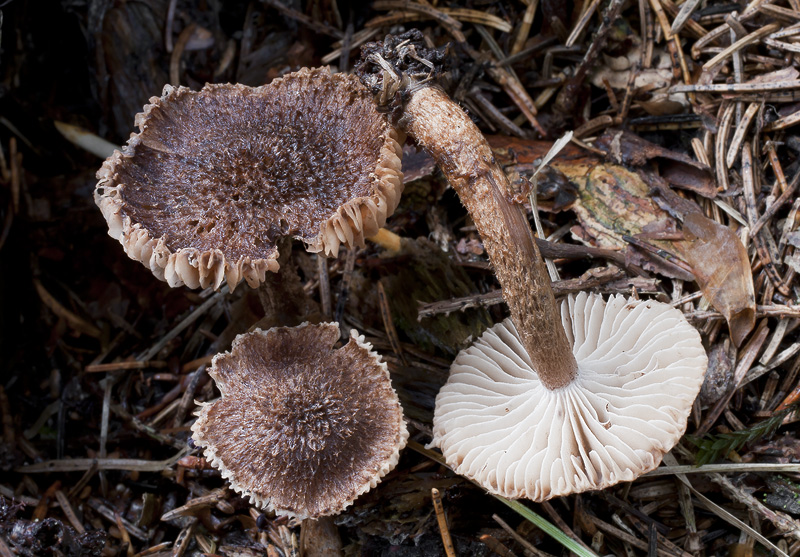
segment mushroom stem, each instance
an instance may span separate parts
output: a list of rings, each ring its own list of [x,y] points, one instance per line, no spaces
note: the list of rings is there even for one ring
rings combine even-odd
[[[277,272],[266,274],[264,282],[257,289],[258,296],[265,314],[259,325],[263,328],[269,328],[277,326],[296,326],[309,319],[318,320],[318,317],[312,315],[317,313],[317,309],[306,293],[291,257],[292,251],[292,240],[288,237],[281,237],[276,242],[278,247],[279,255],[277,260],[280,267]]]
[[[380,228],[376,234],[366,239],[378,245],[389,252],[399,252],[402,247],[402,237],[385,228]]]
[[[493,266],[521,340],[542,383],[551,391],[568,385],[577,376],[577,365],[564,329],[547,272],[523,209],[508,200],[509,184],[506,175],[494,158],[490,147],[480,131],[460,107],[436,86],[417,88],[406,104],[401,121],[407,133],[432,156],[472,217]]]
[[[336,525],[332,516],[326,516],[316,519],[304,519],[301,526],[301,539],[300,543],[305,557],[338,557],[343,555],[342,542]]]

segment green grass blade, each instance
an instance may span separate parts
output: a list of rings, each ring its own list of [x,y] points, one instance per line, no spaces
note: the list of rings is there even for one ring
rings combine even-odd
[[[493,495],[496,499],[509,507],[521,516],[535,525],[552,537],[567,549],[579,557],[599,557],[599,556],[578,543],[567,535],[553,524],[518,501],[507,499],[497,495]],[[444,466],[449,468],[441,454],[426,448],[422,445],[414,441],[409,441],[407,445],[408,448]],[[480,487],[477,483],[473,482]]]
[[[571,552],[580,557],[599,557],[595,553],[587,549],[568,536],[553,524],[518,501],[510,500],[500,496],[494,495],[495,498],[506,505],[549,535]]]

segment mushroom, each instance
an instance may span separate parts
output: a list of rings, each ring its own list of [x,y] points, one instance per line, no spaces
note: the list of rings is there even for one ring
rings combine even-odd
[[[488,143],[464,111],[439,88],[429,82],[442,58],[442,52],[425,48],[420,32],[413,31],[363,46],[359,74],[379,102],[394,110],[395,119],[434,159],[472,217],[489,256],[512,317],[484,334],[475,346],[457,356],[447,384],[437,398],[432,445],[440,447],[449,465],[495,494],[541,500],[575,491],[606,487],[655,467],[684,431],[690,407],[699,390],[707,362],[699,335],[676,310],[653,301],[639,302],[614,298],[608,305],[598,297],[583,295],[558,305],[523,208],[513,203],[507,177],[495,160]],[[682,384],[672,386],[671,367],[660,368],[667,362],[680,370]],[[662,347],[649,358],[644,351],[645,346]],[[641,341],[622,333],[647,332]],[[634,402],[623,402],[626,389],[635,395]],[[669,403],[657,397],[658,391],[667,391]],[[633,316],[642,316],[645,322],[634,325]],[[616,341],[622,353],[609,352]],[[626,359],[625,350],[642,356]],[[659,428],[666,428],[666,436],[654,435]],[[519,430],[511,430],[511,422],[521,422]],[[674,342],[683,347],[669,355]],[[651,322],[662,318],[670,327]],[[675,330],[685,334],[678,343]],[[537,419],[523,419],[530,411]],[[594,363],[605,355],[606,364]],[[486,443],[471,445],[471,438]]]
[[[408,436],[397,396],[391,385],[387,366],[363,339],[354,332],[345,347],[332,349],[340,335],[336,323],[304,324],[297,327],[277,327],[264,331],[259,329],[235,338],[231,352],[215,356],[210,373],[222,394],[220,399],[203,405],[192,428],[194,440],[214,467],[218,468],[234,490],[248,497],[253,504],[276,513],[301,518],[316,518],[341,512],[359,496],[375,486],[397,463]]]
[[[553,390],[544,385],[523,347],[513,321],[508,319],[488,330],[473,346],[461,352],[453,363],[448,381],[437,396],[432,445],[440,447],[450,465],[494,494],[540,501],[563,495],[608,487],[622,481],[629,481],[656,467],[683,435],[693,403],[701,386],[708,361],[698,333],[678,310],[660,302],[628,299],[618,295],[604,301],[600,295],[581,293],[561,302],[561,320],[578,363],[578,377],[566,386]]]
[[[99,171],[95,200],[107,221],[110,235],[121,242],[128,256],[145,264],[156,276],[174,286],[219,287],[225,279],[232,290],[243,279],[254,287],[263,282],[267,271],[278,271],[276,239],[287,235],[303,240],[309,250],[335,256],[341,244],[364,246],[364,237],[374,235],[397,206],[402,188],[400,162],[402,138],[376,109],[368,92],[353,75],[332,74],[325,68],[301,70],[256,88],[233,84],[207,85],[200,91],[166,85],[162,98],[153,97],[135,121],[141,132],[133,134],[125,147],[108,158]]]
[[[110,236],[119,240],[130,257],[141,262],[170,286],[219,287],[225,280],[232,291],[242,279],[255,288],[266,281],[271,288],[262,297],[269,322],[296,321],[302,304],[285,293],[302,289],[295,276],[266,277],[288,263],[289,236],[302,240],[309,251],[336,256],[340,246],[363,246],[365,237],[375,236],[397,205],[403,187],[400,163],[402,137],[376,109],[370,95],[357,78],[320,69],[304,69],[257,88],[229,84],[207,85],[199,92],[168,86],[135,119],[140,131],[105,161],[97,176],[96,201],[108,223]],[[408,436],[387,369],[363,338],[355,334],[344,348],[332,350],[340,331],[335,323],[292,328],[272,328],[238,336],[230,353],[216,355],[211,373],[223,396],[202,408],[193,429],[196,442],[231,485],[258,506],[301,518],[314,518],[340,512],[358,496],[377,484],[396,464]]]

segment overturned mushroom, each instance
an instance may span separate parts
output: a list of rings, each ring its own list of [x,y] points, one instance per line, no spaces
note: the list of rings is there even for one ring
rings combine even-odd
[[[135,121],[141,132],[133,134],[122,151],[116,151],[99,170],[95,199],[109,225],[109,235],[121,242],[130,257],[145,264],[156,276],[174,286],[219,287],[225,279],[232,290],[243,278],[253,287],[264,281],[265,272],[278,270],[276,239],[288,235],[303,240],[310,251],[336,255],[340,245],[364,245],[364,237],[374,235],[396,207],[402,188],[400,136],[377,111],[367,91],[354,76],[332,74],[326,69],[305,69],[256,88],[239,85],[207,85],[199,92],[166,86],[162,98],[154,97]]]
[[[468,210],[483,241],[510,310],[511,320],[484,334],[476,346],[458,356],[448,382],[437,399],[433,445],[441,447],[448,464],[494,493],[540,500],[577,491],[602,488],[632,478],[656,466],[685,430],[689,409],[700,388],[707,361],[699,336],[678,311],[656,302],[633,303],[618,298],[606,305],[600,298],[581,296],[558,308],[545,267],[522,209],[513,203],[507,177],[494,158],[487,141],[463,110],[430,81],[442,52],[425,48],[420,32],[412,31],[397,37],[388,36],[384,42],[365,45],[358,73],[380,102],[395,110],[395,117],[409,135],[431,155]],[[641,395],[671,388],[659,382],[668,376],[661,366],[675,363],[686,382],[676,386],[667,402]],[[647,321],[663,317],[676,330],[686,334],[678,340],[674,332]],[[646,337],[621,337],[630,328],[645,329]],[[636,391],[634,403],[625,403],[624,390]],[[610,336],[619,341],[620,353],[612,353]],[[635,325],[628,315],[642,315],[645,323]],[[667,435],[650,437],[648,433],[665,427]],[[591,367],[583,358],[583,349],[592,352]],[[522,420],[522,430],[511,430],[511,422]],[[643,349],[660,347],[650,357]],[[605,364],[595,365],[602,355],[609,357]],[[673,342],[682,347],[670,355]],[[589,386],[603,387],[590,395]],[[523,420],[530,411],[537,419]],[[635,355],[626,360],[626,351]]]
[[[629,481],[656,467],[684,433],[692,406],[701,386],[708,361],[697,331],[687,323],[681,312],[663,303],[614,297],[606,302],[598,295],[582,293],[561,303],[561,318],[578,364],[577,378],[564,387],[553,390],[544,385],[524,349],[512,321],[506,320],[486,332],[473,346],[457,355],[447,383],[437,395],[433,444],[441,448],[448,463],[459,473],[475,480],[492,493],[538,501],[572,493],[608,487],[622,481]]]
[[[220,399],[201,408],[198,419],[192,427],[194,441],[204,449],[206,457],[230,483],[233,489],[245,495],[259,507],[303,519],[339,513],[359,496],[375,486],[397,463],[408,436],[397,396],[391,385],[387,367],[361,336],[353,333],[348,344],[338,349],[332,349],[339,336],[339,328],[334,322],[316,325],[305,324],[291,328],[276,327],[266,331],[259,330],[236,337],[231,352],[215,356],[210,372],[222,394]]]

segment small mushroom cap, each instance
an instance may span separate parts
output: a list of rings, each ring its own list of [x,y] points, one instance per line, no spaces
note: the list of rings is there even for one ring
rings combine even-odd
[[[297,327],[278,327],[265,331],[259,329],[236,337],[231,352],[217,355],[209,372],[223,396],[215,402],[203,405],[192,428],[194,441],[204,449],[205,456],[237,492],[247,496],[253,504],[281,515],[316,518],[341,512],[359,496],[377,485],[381,478],[395,467],[408,436],[397,396],[391,385],[387,366],[363,339],[353,331],[348,344],[338,349],[332,349],[339,338],[339,329],[336,323],[304,324]]]
[[[375,234],[396,207],[402,190],[400,138],[383,114],[377,112],[370,94],[356,77],[321,68],[293,73],[257,88],[231,84],[207,85],[200,91],[166,86],[162,98],[153,97],[135,121],[141,132],[133,134],[125,147],[108,158],[99,171],[95,199],[107,221],[110,235],[121,242],[130,257],[145,264],[159,278],[174,286],[219,287],[225,279],[232,289],[243,279],[254,287],[264,280],[266,271],[278,271],[276,238],[287,235],[302,239],[310,251],[336,255],[340,245],[364,245],[364,238]]]
[[[606,303],[600,295],[581,293],[561,302],[562,321],[578,364],[578,377],[566,387],[550,391],[541,384],[509,318],[490,329],[471,347],[461,352],[452,366],[449,379],[436,398],[432,445],[440,447],[448,464],[462,475],[474,480],[490,492],[512,498],[525,498],[537,501],[584,491],[602,489],[623,481],[629,481],[655,468],[685,432],[688,416],[703,381],[708,360],[699,335],[679,310],[658,302],[611,297]]]

